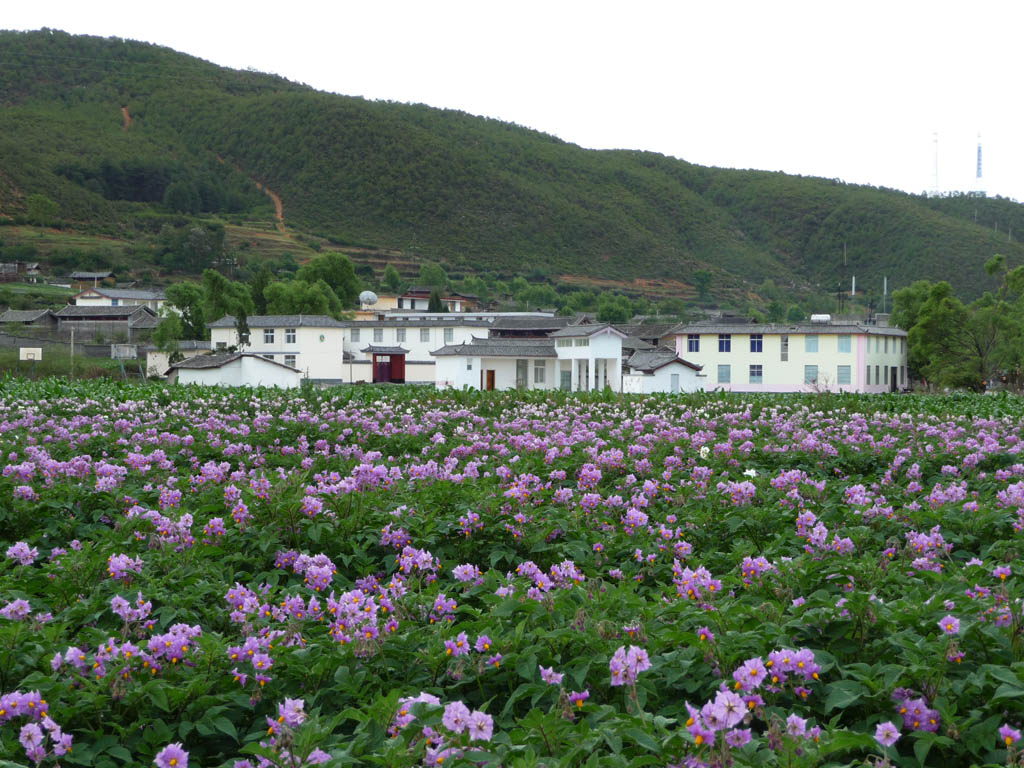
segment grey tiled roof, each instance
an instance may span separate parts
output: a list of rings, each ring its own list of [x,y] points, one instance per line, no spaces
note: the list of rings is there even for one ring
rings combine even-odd
[[[655,345],[635,336],[628,336],[622,340],[622,346],[624,350],[632,350],[636,351],[643,350],[650,350],[655,348]]]
[[[48,309],[33,309],[31,310],[8,310],[0,316],[0,323],[26,323],[33,322],[45,316],[54,314]]]
[[[609,329],[621,336],[625,335],[624,333],[608,323],[601,323],[597,324],[591,324],[571,325],[548,334],[550,338],[569,337],[588,337]]]
[[[507,330],[523,330],[552,331],[566,327],[570,322],[571,318],[564,316],[554,316],[550,317],[500,317],[495,319],[492,326],[496,331]]]
[[[297,315],[253,315],[247,317],[247,324],[250,328],[305,327],[344,327],[345,324],[327,315],[303,314]],[[207,328],[235,328],[236,320],[234,316],[227,315],[217,320],[207,324]]]
[[[341,323],[344,327],[356,328],[399,328],[444,327],[491,327],[491,322],[486,320],[453,318],[449,319],[428,318],[420,319],[396,319],[387,320],[345,321]]]
[[[109,318],[123,319],[139,313],[155,318],[155,314],[148,308],[140,305],[118,306],[87,306],[67,305],[54,314],[60,318],[96,319]]]
[[[662,348],[654,348],[656,349],[638,351],[631,355],[626,364],[630,369],[645,371],[653,371],[674,362],[680,363],[696,371],[701,371],[702,367],[679,358],[674,351]]]
[[[264,363],[279,366],[291,371],[299,370],[279,362],[251,353],[236,353],[201,355],[193,356],[172,365],[171,368],[201,369],[209,369],[218,368],[244,357],[259,359]]]
[[[198,340],[178,340],[178,351],[211,350],[211,341]],[[157,351],[158,347],[154,344],[147,344],[141,347],[141,351],[150,352]]]
[[[89,271],[76,271],[71,273],[70,278],[76,280],[102,280],[113,276],[113,271],[101,271],[97,272]]]
[[[165,296],[163,290],[124,289],[108,288],[99,285],[98,287],[85,289],[82,293],[89,291],[93,291],[109,298],[116,299],[131,299],[151,301],[158,300],[165,300]]]
[[[400,346],[376,346],[370,345],[365,348],[360,350],[360,352],[365,353],[379,355],[405,355],[410,352]]]
[[[484,339],[473,338],[472,343],[465,343],[457,345],[447,345],[429,354],[436,356],[504,357],[557,357],[554,343],[545,339],[527,338],[503,338],[499,337]]]
[[[622,332],[632,336],[645,339],[662,337],[671,333],[678,323],[632,323],[630,324],[616,324],[615,327]]]

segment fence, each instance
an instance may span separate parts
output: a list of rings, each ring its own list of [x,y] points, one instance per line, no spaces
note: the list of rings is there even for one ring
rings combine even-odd
[[[42,347],[44,358],[47,350],[56,351],[66,355],[71,353],[71,341],[40,336],[23,336],[0,332],[0,348]],[[111,359],[112,355],[112,344],[86,344],[80,343],[76,340],[73,351],[76,356]]]

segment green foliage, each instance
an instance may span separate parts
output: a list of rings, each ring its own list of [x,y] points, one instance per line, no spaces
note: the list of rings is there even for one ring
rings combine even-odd
[[[253,313],[253,303],[251,294],[247,285],[229,280],[220,273],[212,269],[206,269],[202,275],[202,308],[203,316],[212,322],[228,315],[234,315],[243,310],[247,313]]]
[[[160,351],[167,353],[172,364],[180,359],[179,346],[179,341],[185,337],[185,327],[181,317],[176,312],[170,311],[161,318],[152,336],[152,341]]]
[[[299,269],[296,275],[297,280],[313,283],[322,282],[331,290],[336,300],[340,302],[343,308],[354,307],[361,289],[361,284],[354,271],[352,263],[348,257],[341,253],[329,252],[315,258]]]
[[[397,269],[390,263],[385,266],[381,282],[381,285],[388,291],[395,293],[399,292],[402,285],[402,281]]]
[[[273,274],[270,269],[266,264],[262,264],[253,277],[249,285],[254,307],[254,314],[259,315],[267,314],[267,302],[264,292],[269,285],[274,281]]]
[[[698,297],[702,300],[707,300],[711,284],[714,276],[707,270],[696,270],[692,276],[692,281],[698,293]]]
[[[58,216],[59,212],[59,205],[44,195],[40,194],[31,194],[26,200],[26,209],[29,220],[33,223],[39,226],[50,226]]]
[[[444,305],[442,302],[439,290],[435,288],[436,289],[431,290],[428,302],[427,311],[433,313],[440,313],[445,311]]]
[[[343,308],[339,299],[330,286],[322,280],[312,282],[297,279],[271,283],[264,291],[267,314],[313,314],[328,315],[340,320],[343,315]]]
[[[425,262],[421,265],[418,280],[418,285],[424,287],[445,291],[448,286],[448,276],[446,271],[438,264],[431,262]]]
[[[597,310],[597,320],[601,322],[620,323],[628,322],[633,315],[633,307],[628,297],[621,294],[602,293],[598,299]]]
[[[205,325],[206,319],[203,309],[204,292],[201,286],[194,283],[179,282],[166,287],[165,294],[168,304],[180,311],[183,338],[195,340],[201,340],[207,337]]]

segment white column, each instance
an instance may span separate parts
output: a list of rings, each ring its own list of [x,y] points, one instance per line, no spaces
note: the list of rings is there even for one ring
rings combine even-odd
[[[615,358],[613,361],[611,381],[611,387],[614,392],[622,392],[622,363],[621,356]]]
[[[588,357],[588,390],[593,392],[596,388],[596,358],[592,357]]]
[[[575,358],[571,358],[571,391],[579,391],[580,387],[579,382],[579,361]]]

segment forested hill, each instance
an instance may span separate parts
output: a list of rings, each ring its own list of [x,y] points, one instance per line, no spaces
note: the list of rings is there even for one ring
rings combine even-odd
[[[268,206],[254,179],[278,194],[289,227],[331,238],[336,243],[388,248],[415,258],[434,259],[464,272],[499,269],[622,279],[667,277],[685,282],[698,268],[712,271],[717,286],[728,282],[752,288],[764,281],[814,290],[835,290],[844,242],[848,253],[847,275],[857,274],[858,286],[879,285],[884,274],[894,289],[921,277],[949,280],[967,298],[989,287],[982,265],[997,251],[1016,263],[1024,261],[1024,247],[1008,238],[1010,229],[1024,237],[1024,207],[1006,200],[924,198],[892,191],[775,173],[706,168],[649,152],[587,150],[519,126],[425,106],[378,102],[318,92],[275,76],[227,69],[154,45],[45,31],[0,35],[0,214],[21,214],[29,195],[40,193],[59,203],[60,217],[85,231],[124,231],[141,212],[176,208],[229,215]]]

